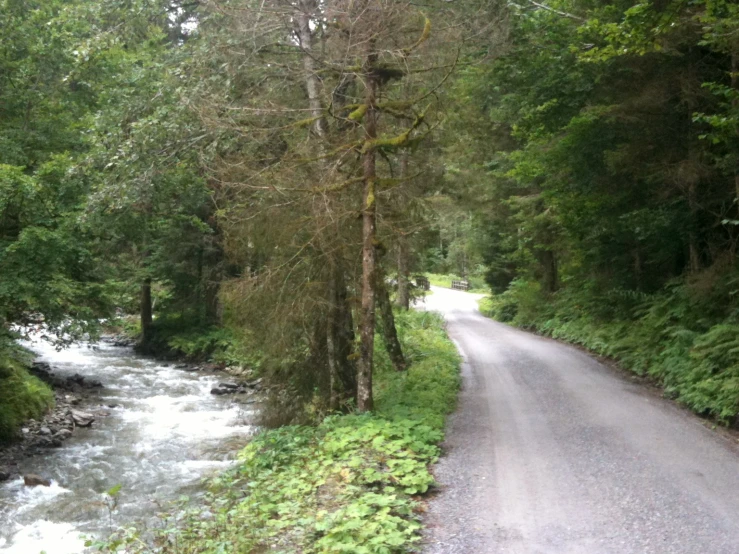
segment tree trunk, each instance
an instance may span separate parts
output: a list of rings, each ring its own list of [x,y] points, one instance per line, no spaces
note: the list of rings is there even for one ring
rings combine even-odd
[[[402,347],[399,341],[393,312],[387,288],[383,278],[382,272],[378,270],[377,297],[377,302],[380,313],[381,325],[381,329],[386,349],[395,370],[404,372],[407,368],[407,364],[403,354]]]
[[[540,262],[542,266],[544,275],[544,282],[545,290],[550,293],[556,292],[558,288],[558,271],[556,255],[553,250],[545,250],[541,252],[540,258]]]
[[[329,306],[328,310],[326,343],[327,349],[327,363],[329,374],[329,409],[333,411],[337,410],[340,402],[339,397],[339,357],[337,341],[337,331],[339,326],[336,320],[337,312],[337,300],[335,271],[333,268],[329,277],[328,290]]]
[[[396,305],[402,309],[408,310],[410,305],[408,245],[406,234],[401,234],[398,239],[398,261],[397,292]],[[399,178],[402,180],[407,177],[409,160],[407,151],[403,151],[400,155],[400,163]]]
[[[207,324],[216,325],[220,325],[222,321],[222,307],[219,299],[220,283],[220,279],[218,275],[211,274],[210,278],[205,284],[205,297],[204,301],[205,305],[205,316]]]
[[[396,305],[402,309],[408,310],[410,305],[410,288],[408,262],[408,248],[406,236],[401,236],[398,241],[398,259],[397,292]]]
[[[299,14],[297,20],[297,32],[300,45],[303,52],[303,68],[305,72],[305,81],[311,117],[315,118],[313,125],[314,131],[318,137],[323,138],[327,135],[327,122],[324,116],[323,104],[320,97],[321,83],[315,68],[315,59],[312,52],[313,46],[313,33],[310,27],[311,20],[315,17],[317,6],[316,0],[299,0]]]
[[[739,50],[735,49],[732,53],[731,64],[731,85],[735,91],[739,92]],[[739,164],[736,165],[734,181],[735,189],[735,200],[737,204],[737,209],[739,212]],[[739,95],[732,100],[732,104],[735,110],[739,110]],[[736,134],[739,135],[739,127],[737,127]]]
[[[700,261],[700,256],[697,237],[695,229],[697,226],[697,216],[698,210],[696,186],[696,182],[691,182],[688,187],[688,198],[689,208],[691,216],[688,245],[689,249],[689,264],[691,273],[699,272],[701,266]]]
[[[346,400],[357,400],[357,369],[352,357],[355,341],[354,320],[348,299],[348,292],[343,275],[340,271],[337,292],[337,313],[336,320],[338,324],[337,335],[337,346],[339,375]]]
[[[330,388],[329,404],[332,410],[338,409],[350,399],[356,399],[356,369],[350,358],[354,336],[352,316],[347,301],[347,294],[343,271],[339,264],[333,264],[329,278],[329,309],[327,321],[327,334],[326,338]]]
[[[362,228],[362,281],[360,327],[360,354],[358,366],[357,406],[360,413],[373,410],[373,393],[372,389],[375,318],[376,256],[375,246],[376,238],[376,201],[375,197],[376,175],[376,149],[372,142],[377,138],[377,123],[376,100],[378,84],[374,69],[376,58],[371,40],[368,46],[369,51],[365,63],[364,71],[366,92],[365,101],[367,108],[365,119],[365,139],[362,156],[364,185],[363,189]]]
[[[153,319],[153,313],[151,289],[151,278],[147,278],[143,280],[141,287],[140,306],[140,320],[142,332],[142,344],[147,344],[151,339],[151,330]]]

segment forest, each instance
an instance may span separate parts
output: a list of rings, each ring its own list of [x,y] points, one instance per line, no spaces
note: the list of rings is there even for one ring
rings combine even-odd
[[[492,318],[582,346],[661,386],[666,396],[721,425],[739,424],[739,4],[729,0],[431,0],[421,3],[398,0],[0,0],[0,441],[12,441],[25,421],[46,411],[54,401],[50,389],[27,371],[32,356],[18,342],[39,329],[59,347],[116,330],[137,338],[141,353],[252,367],[272,388],[266,417],[274,428],[247,446],[243,475],[301,490],[308,477],[294,469],[306,456],[329,460],[312,472],[341,472],[373,437],[377,457],[398,455],[397,475],[387,479],[369,469],[325,519],[301,520],[316,507],[293,497],[266,500],[253,494],[235,518],[250,534],[218,521],[196,533],[197,515],[183,523],[177,551],[170,535],[158,539],[168,552],[218,552],[219,543],[246,552],[273,541],[278,531],[306,552],[397,552],[418,541],[413,499],[432,484],[426,466],[437,458],[445,414],[454,408],[458,361],[438,319],[408,309],[418,295],[414,277],[465,278],[486,295],[480,310]],[[137,550],[138,534],[129,530],[99,548]],[[232,476],[210,500],[215,504],[246,477]],[[282,475],[263,473],[274,462],[286,468]],[[353,520],[376,522],[370,530]]]

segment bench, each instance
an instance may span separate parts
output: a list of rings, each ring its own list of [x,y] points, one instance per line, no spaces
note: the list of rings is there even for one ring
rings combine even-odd
[[[455,290],[468,291],[470,287],[470,283],[468,281],[464,280],[452,280],[452,283],[451,288]]]

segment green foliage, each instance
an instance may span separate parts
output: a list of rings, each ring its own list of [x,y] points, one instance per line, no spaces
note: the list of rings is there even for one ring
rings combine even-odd
[[[258,368],[261,362],[261,356],[257,347],[244,333],[234,327],[203,324],[197,313],[189,312],[170,312],[162,315],[153,321],[151,335],[147,344],[147,352],[155,355],[176,357],[199,362],[205,361]],[[128,317],[123,319],[116,328],[132,338],[140,337],[141,329],[139,320]]]
[[[180,516],[165,516],[164,530],[158,533],[155,545],[145,546],[136,530],[122,530],[96,547],[105,552],[155,552],[204,554],[257,552],[266,549],[277,552],[387,554],[411,551],[420,540],[419,497],[435,484],[428,466],[438,459],[445,415],[454,408],[459,382],[457,352],[445,334],[440,316],[424,312],[398,313],[399,333],[411,365],[406,372],[394,372],[388,362],[379,364],[375,380],[377,411],[373,414],[330,415],[316,426],[290,426],[259,433],[240,454],[238,468],[213,480],[205,507],[184,509]]]
[[[31,418],[38,418],[53,406],[54,399],[53,393],[48,386],[27,372],[26,365],[29,361],[30,355],[12,344],[8,339],[0,336],[0,399],[0,443],[8,442],[17,437],[17,433],[22,423]]]
[[[493,60],[462,70],[453,84],[454,111],[448,125],[445,180],[474,215],[478,246],[488,270],[485,277],[495,295],[481,302],[481,310],[494,318],[585,346],[661,383],[667,393],[698,412],[730,423],[739,411],[736,383],[736,351],[730,335],[737,322],[736,286],[738,225],[736,169],[739,165],[739,95],[737,30],[739,6],[730,0],[589,2],[584,0],[554,0],[542,6],[510,4],[510,36],[505,49]]]

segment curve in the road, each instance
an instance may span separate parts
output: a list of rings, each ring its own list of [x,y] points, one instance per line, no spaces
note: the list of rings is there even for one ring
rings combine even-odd
[[[611,554],[739,554],[739,448],[734,440],[710,430],[693,416],[575,348],[489,320],[477,312],[477,296],[438,288],[426,299],[427,309],[442,311],[448,322],[448,330],[463,356],[463,384],[458,410],[449,420],[444,456],[435,470],[441,491],[429,504],[425,549],[427,553]]]

